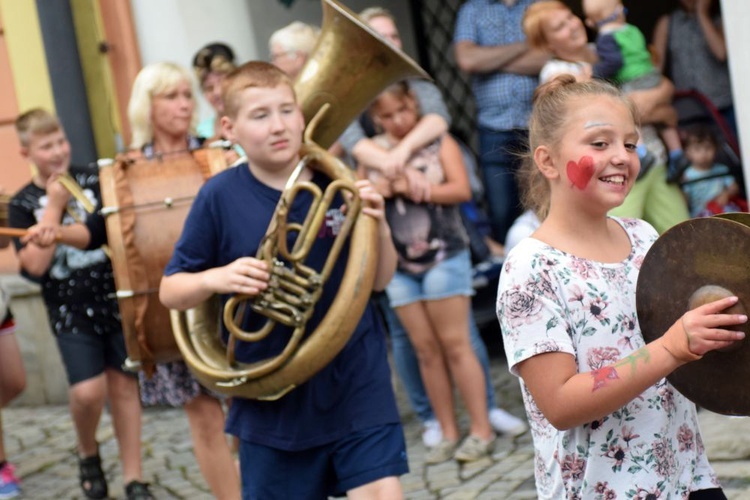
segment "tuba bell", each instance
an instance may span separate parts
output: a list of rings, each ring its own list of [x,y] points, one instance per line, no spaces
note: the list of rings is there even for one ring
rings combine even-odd
[[[286,186],[256,256],[266,262],[271,273],[268,290],[256,297],[237,295],[228,300],[222,311],[217,296],[188,311],[171,311],[172,327],[179,348],[189,368],[203,385],[220,393],[252,399],[278,399],[314,375],[334,358],[348,341],[368,303],[374,280],[377,257],[377,222],[372,218],[359,216],[361,204],[352,170],[326,151],[373,98],[388,85],[408,77],[430,78],[417,64],[388,43],[348,9],[334,0],[323,0],[323,22],[316,48],[295,82],[295,90],[307,123],[300,161]],[[322,269],[317,271],[305,265],[304,260],[335,196],[342,192],[347,206],[345,220]],[[240,363],[234,355],[237,342],[263,341],[279,324],[292,328],[290,340],[280,354],[250,364]],[[346,271],[336,297],[315,331],[307,333],[305,326],[322,291],[323,286],[350,234]],[[296,195],[303,190],[311,192],[314,200],[303,224],[287,222],[286,214]],[[332,180],[324,192],[311,182],[297,182],[296,177],[306,168],[317,169]],[[255,313],[267,317],[266,323],[258,331],[248,332],[239,327],[248,307]],[[219,317],[230,334],[226,345],[217,331]],[[286,247],[288,233],[298,235],[292,249]]]

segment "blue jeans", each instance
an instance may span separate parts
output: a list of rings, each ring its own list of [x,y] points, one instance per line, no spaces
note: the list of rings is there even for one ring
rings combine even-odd
[[[528,149],[528,131],[519,129],[506,131],[497,131],[479,128],[479,163],[483,177],[485,189],[485,195],[494,239],[502,244],[505,240],[506,234],[513,222],[522,212],[516,175],[522,163],[521,155]]]
[[[386,294],[380,294],[377,298],[381,310],[384,316],[391,339],[394,362],[396,371],[403,384],[412,407],[420,420],[424,422],[435,418],[423,384],[416,354],[405,330],[396,314],[390,305]],[[473,350],[477,356],[485,376],[487,396],[487,405],[488,409],[496,408],[496,401],[490,373],[488,352],[474,320],[473,313],[469,310],[470,339]]]

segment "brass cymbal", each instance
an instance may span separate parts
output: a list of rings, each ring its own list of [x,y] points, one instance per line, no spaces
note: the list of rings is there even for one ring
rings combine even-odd
[[[730,212],[713,216],[716,218],[726,219],[741,223],[745,225],[750,226],[750,213],[742,212]]]
[[[699,289],[708,286],[720,287],[740,298],[739,304],[731,309],[745,313],[750,305],[750,214],[735,213],[714,217],[691,219],[675,226],[660,236],[650,249],[642,264],[637,285],[636,299],[639,322],[646,343],[659,338],[688,310],[719,297],[701,299]],[[682,366],[667,377],[678,390],[697,405],[714,412],[729,415],[750,415],[750,340],[746,338],[737,342],[726,350],[709,352],[701,359]],[[750,334],[747,325],[741,325],[738,329]]]

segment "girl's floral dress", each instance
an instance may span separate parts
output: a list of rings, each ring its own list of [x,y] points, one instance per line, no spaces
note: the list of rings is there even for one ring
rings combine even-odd
[[[512,373],[518,375],[517,364],[535,355],[550,352],[564,352],[574,356],[579,372],[589,372],[614,363],[645,345],[637,318],[635,294],[639,270],[648,249],[658,236],[653,228],[642,220],[613,218],[626,230],[631,242],[631,253],[623,262],[603,263],[582,259],[553,248],[536,239],[528,238],[511,251],[504,264],[500,279],[497,306],[508,363]],[[717,479],[707,460],[699,431],[695,406],[677,391],[665,378],[623,407],[601,419],[566,431],[558,431],[545,418],[521,379],[521,387],[535,445],[535,474],[539,498],[607,499],[686,498],[691,491],[718,487]]]

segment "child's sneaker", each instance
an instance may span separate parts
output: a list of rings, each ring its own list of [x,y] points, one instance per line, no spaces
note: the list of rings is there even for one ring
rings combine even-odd
[[[668,165],[667,182],[674,184],[679,182],[686,169],[690,166],[690,162],[683,154],[682,150],[676,150],[669,153]]]
[[[426,420],[423,425],[422,438],[425,447],[432,448],[438,445],[442,440],[443,436],[441,426],[437,420]]]
[[[428,451],[425,457],[425,464],[432,465],[441,463],[451,459],[453,457],[456,450],[457,443],[454,441],[443,440]]]
[[[522,420],[512,415],[506,411],[500,408],[492,408],[489,413],[489,418],[490,424],[494,431],[504,435],[508,435],[514,437],[523,434],[528,429],[527,424]]]
[[[478,437],[479,436],[469,435],[455,452],[454,459],[460,462],[472,462],[490,456],[494,448],[495,436],[486,441]]]
[[[0,499],[8,499],[16,497],[20,494],[20,482],[14,473],[14,468],[11,464],[6,462],[4,466],[0,470]]]

